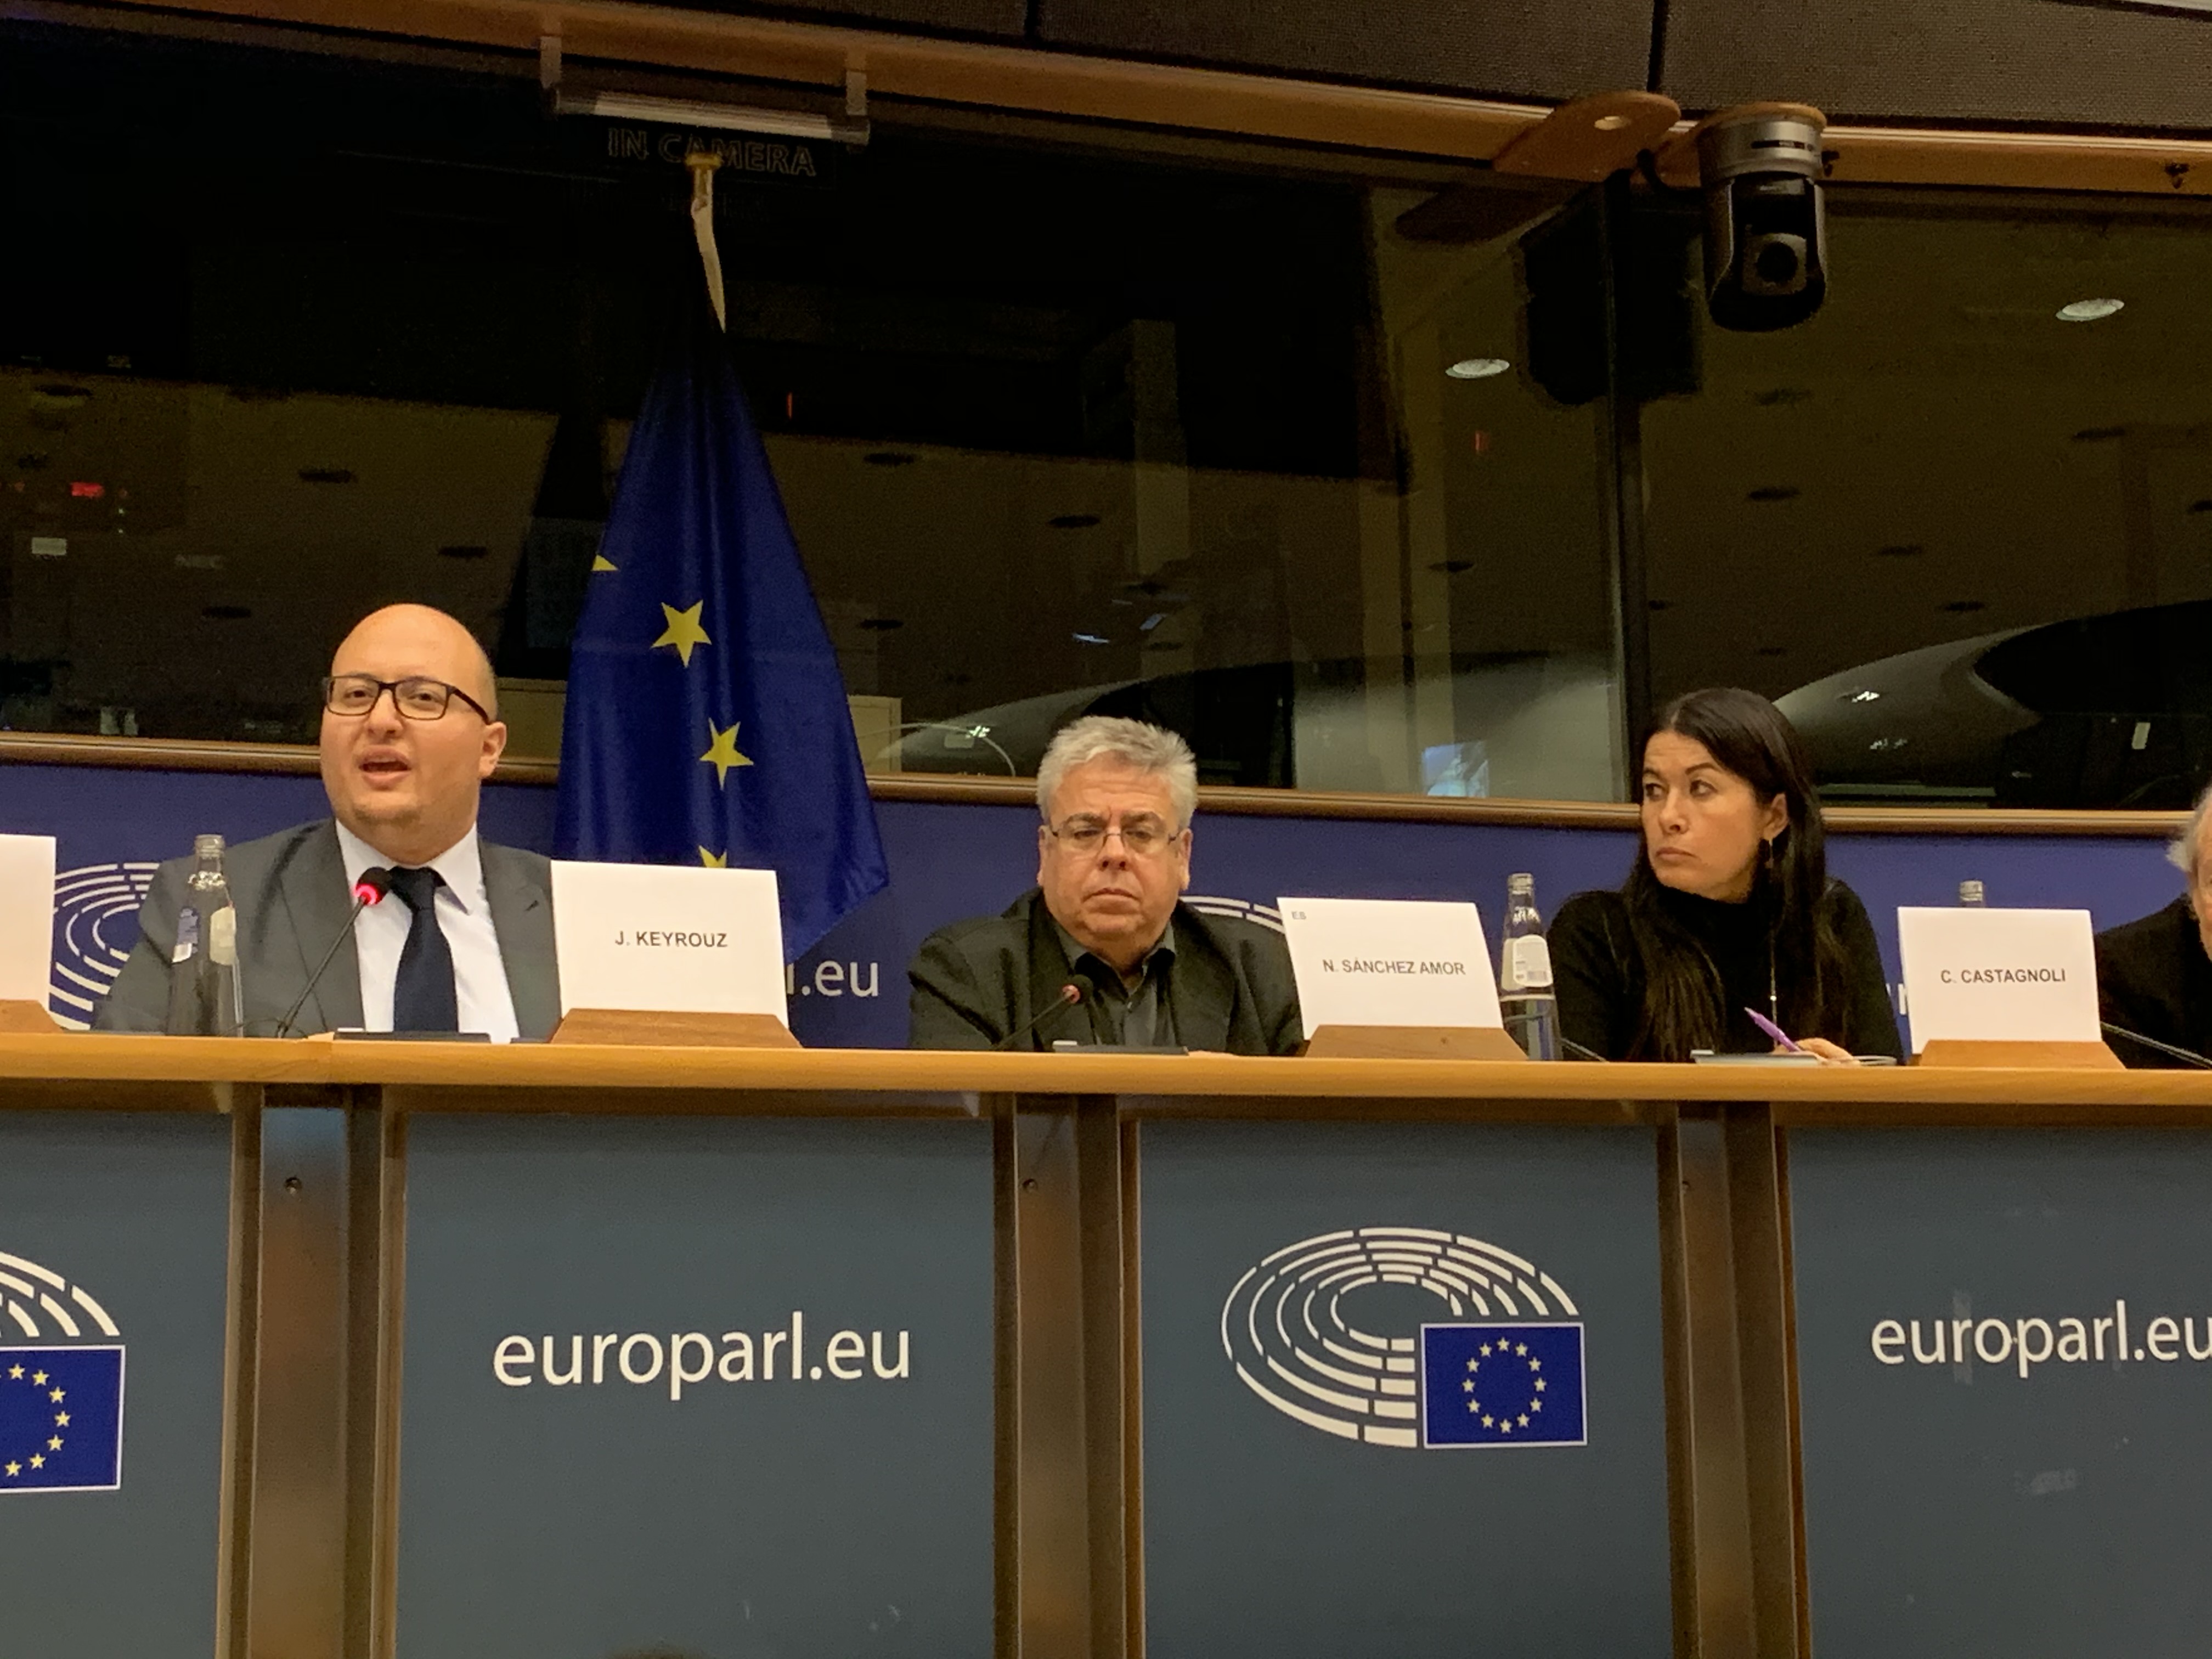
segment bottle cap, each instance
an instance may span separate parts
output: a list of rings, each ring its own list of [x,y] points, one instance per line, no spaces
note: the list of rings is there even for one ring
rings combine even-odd
[[[1533,893],[1533,874],[1529,872],[1516,872],[1508,875],[1508,893]]]
[[[194,848],[196,857],[202,859],[221,857],[225,848],[225,838],[220,834],[203,834],[195,836]]]

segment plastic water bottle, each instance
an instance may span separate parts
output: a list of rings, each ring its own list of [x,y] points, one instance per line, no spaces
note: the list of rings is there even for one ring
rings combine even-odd
[[[1533,875],[1524,872],[1509,875],[1506,917],[1500,958],[1499,996],[1505,1030],[1533,1060],[1556,1060],[1559,1055],[1556,995],[1547,941],[1534,896]]]
[[[1960,882],[1958,890],[1958,904],[1968,908],[1985,908],[1984,884],[1980,879],[1968,879]]]
[[[170,990],[166,1030],[179,1036],[239,1036],[243,1031],[243,997],[238,963],[237,919],[223,867],[224,838],[218,835],[202,835],[195,838],[196,867],[187,880],[172,953]]]

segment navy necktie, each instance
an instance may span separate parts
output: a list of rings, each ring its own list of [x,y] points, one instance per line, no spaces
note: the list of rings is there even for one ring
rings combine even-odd
[[[458,1001],[453,957],[435,915],[434,900],[442,880],[434,869],[396,867],[392,873],[392,890],[412,911],[410,930],[398,964],[394,991],[392,1028],[394,1031],[459,1031]]]

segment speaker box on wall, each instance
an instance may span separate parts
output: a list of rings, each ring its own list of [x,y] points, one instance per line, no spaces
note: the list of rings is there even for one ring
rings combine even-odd
[[[1600,90],[1644,86],[1649,67],[1650,0],[1597,0],[1569,7],[1539,0],[1389,0],[1389,3],[1346,3],[1345,0],[1039,0],[1038,38],[1042,44],[1270,72],[1308,75],[1553,102]]]
[[[2166,129],[2212,128],[2212,14],[2075,0],[1856,0],[1809,6],[1802,0],[1670,0],[1660,88],[1689,109],[1705,110],[1759,99],[1785,98],[1815,104],[1834,121],[1960,120]]]

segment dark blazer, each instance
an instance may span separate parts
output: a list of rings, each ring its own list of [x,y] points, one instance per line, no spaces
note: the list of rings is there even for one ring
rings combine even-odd
[[[271,1036],[347,922],[352,902],[334,823],[327,818],[227,848],[224,869],[239,919],[239,951],[248,1035]],[[559,1006],[548,860],[542,855],[479,841],[486,889],[521,1038],[543,1040],[558,1020]],[[185,884],[195,861],[188,856],[161,865],[139,913],[141,938],[94,1019],[94,1030],[160,1033],[167,1021],[171,955]],[[296,1020],[295,1031],[307,1034],[362,1025],[362,1015],[356,953],[340,949]]]
[[[1038,889],[1032,889],[1000,915],[957,921],[929,936],[909,966],[911,1048],[989,1049],[1054,1005],[1075,973]],[[1179,902],[1170,918],[1176,956],[1166,985],[1176,1042],[1188,1048],[1255,1054],[1291,1054],[1303,1039],[1303,1029],[1290,958],[1282,936],[1249,921],[1206,915]],[[1048,1051],[1055,1039],[1096,1042],[1108,1034],[1096,998],[1081,1006],[1066,1005],[1047,1014],[1016,1048]]]
[[[2212,958],[2208,958],[2185,896],[2152,915],[2096,935],[2095,943],[2101,1018],[2115,1025],[2200,1054],[2212,1054]],[[2144,1068],[2181,1067],[2186,1064],[2108,1032],[2108,1044],[2127,1066]]]

